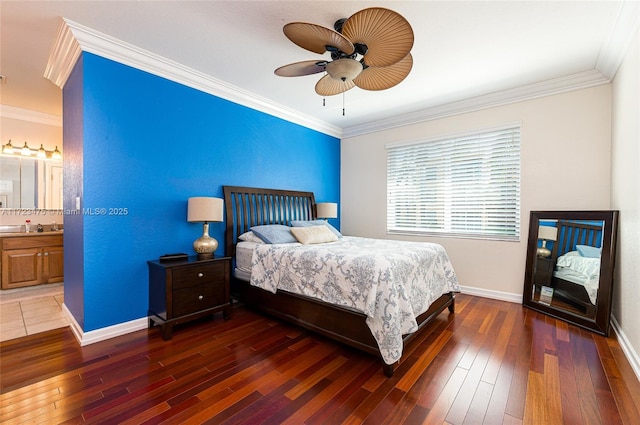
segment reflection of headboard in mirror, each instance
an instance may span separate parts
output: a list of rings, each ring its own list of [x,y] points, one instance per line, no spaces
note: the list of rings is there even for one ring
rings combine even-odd
[[[597,224],[565,220],[558,220],[558,240],[553,245],[551,258],[554,259],[570,251],[575,251],[577,245],[583,245],[592,246],[597,248],[601,247],[602,234],[603,224]]]

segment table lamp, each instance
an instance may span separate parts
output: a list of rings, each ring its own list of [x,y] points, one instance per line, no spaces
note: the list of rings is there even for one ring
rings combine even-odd
[[[546,246],[547,241],[557,241],[557,227],[545,226],[539,226],[538,235],[538,239],[542,240],[542,246],[537,248],[537,256],[542,257],[549,257],[551,254],[551,252]]]
[[[209,236],[209,222],[223,222],[223,200],[219,198],[207,197],[192,197],[188,199],[188,213],[187,222],[203,222],[203,235],[193,242],[193,247],[199,259],[203,259],[214,258],[214,254],[218,246],[217,240]]]

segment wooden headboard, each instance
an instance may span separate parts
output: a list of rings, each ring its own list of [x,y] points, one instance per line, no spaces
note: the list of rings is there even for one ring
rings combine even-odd
[[[225,256],[235,256],[235,246],[238,236],[248,231],[252,226],[268,224],[276,224],[289,225],[291,220],[310,220],[316,218],[316,206],[313,192],[308,192],[285,190],[229,186],[223,186],[224,199],[226,218],[225,243]]]
[[[578,222],[562,220],[558,220],[558,239],[554,244],[551,257],[554,259],[570,251],[576,251],[576,245],[586,245],[600,248],[601,244],[603,226]]]

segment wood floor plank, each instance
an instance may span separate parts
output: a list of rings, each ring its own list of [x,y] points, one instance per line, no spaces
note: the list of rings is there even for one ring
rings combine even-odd
[[[484,419],[481,422],[488,425],[501,423],[504,419],[507,402],[511,389],[517,355],[517,351],[516,347],[512,345],[508,345],[502,360],[491,395]]]
[[[555,355],[549,354],[544,354],[544,381],[545,403],[544,402],[546,424],[551,425],[561,425],[563,422],[563,412],[561,398],[562,394],[561,391],[559,365],[558,359]]]
[[[453,424],[613,424],[634,425],[640,423],[640,384],[614,335],[603,337],[515,304],[460,294],[456,299],[456,314],[444,312],[404,349],[403,358],[391,379],[382,374],[381,359],[342,345],[302,329],[235,305],[232,320],[206,318],[176,327],[172,340],[164,341],[158,328],[139,331],[80,348],[68,327],[0,343],[0,422],[11,424],[82,424],[86,423],[161,424],[207,423],[228,425],[264,423],[279,424]]]

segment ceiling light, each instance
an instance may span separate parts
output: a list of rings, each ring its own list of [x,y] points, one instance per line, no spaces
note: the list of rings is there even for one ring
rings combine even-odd
[[[347,58],[343,58],[328,63],[326,67],[327,73],[334,79],[343,81],[351,81],[355,78],[362,72],[363,68],[362,64],[358,61],[354,59]]]

